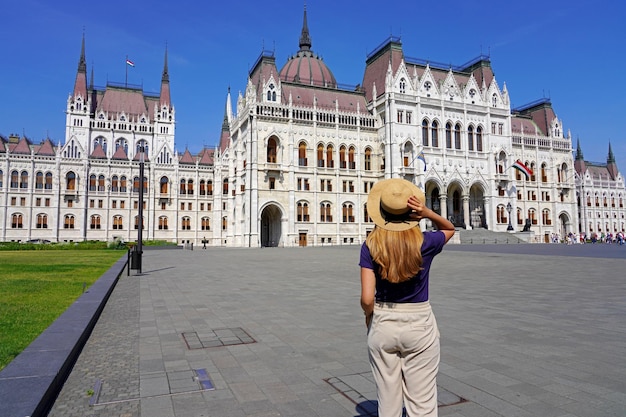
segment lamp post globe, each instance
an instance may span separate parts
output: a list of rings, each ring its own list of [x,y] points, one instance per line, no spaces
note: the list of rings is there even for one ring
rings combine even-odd
[[[507,231],[509,231],[509,232],[514,230],[512,225],[511,222],[511,216],[512,206],[510,202],[508,203],[507,204],[506,209],[508,213],[508,224]]]

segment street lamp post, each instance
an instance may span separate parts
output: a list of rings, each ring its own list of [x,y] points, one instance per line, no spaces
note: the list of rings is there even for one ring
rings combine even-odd
[[[508,202],[506,208],[506,209],[508,213],[508,224],[507,231],[513,231],[514,229],[511,223],[511,216],[512,206],[510,202]]]
[[[142,272],[142,253],[143,255],[142,246],[143,217],[144,177],[144,167],[145,163],[144,158],[144,146],[142,145],[139,149],[139,194],[138,217],[138,238],[137,247],[138,273],[141,274]]]

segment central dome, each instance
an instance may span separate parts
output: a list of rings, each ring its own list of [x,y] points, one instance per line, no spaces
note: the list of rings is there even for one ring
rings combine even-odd
[[[299,43],[300,49],[296,54],[290,57],[279,73],[280,79],[284,81],[316,86],[327,87],[336,87],[336,82],[335,78],[330,70],[323,61],[323,59],[315,54],[311,49],[311,41],[308,30],[306,8],[304,12],[303,27]]]

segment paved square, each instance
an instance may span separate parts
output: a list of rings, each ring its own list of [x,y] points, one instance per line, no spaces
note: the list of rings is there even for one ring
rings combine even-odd
[[[49,416],[79,416],[172,417],[305,416],[330,417],[375,415],[375,388],[369,375],[363,318],[359,304],[358,246],[343,247],[185,250],[145,250],[143,276],[122,276]],[[449,245],[432,265],[431,300],[442,335],[442,360],[438,381],[441,400],[449,405],[440,407],[440,415],[459,417],[520,416],[593,417],[626,415],[626,296],[626,247],[594,245]],[[88,392],[99,380],[103,381],[98,403],[90,407]],[[225,340],[224,346],[198,347],[216,340]],[[247,336],[255,342],[229,344]],[[208,379],[214,389],[204,389],[202,381]],[[467,401],[452,402],[459,397]]]

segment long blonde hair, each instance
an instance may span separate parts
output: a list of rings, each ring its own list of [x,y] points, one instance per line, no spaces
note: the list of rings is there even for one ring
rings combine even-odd
[[[393,283],[398,283],[408,280],[417,274],[421,270],[422,260],[421,248],[424,238],[422,231],[419,227],[415,227],[402,231],[391,231],[383,229],[379,227],[376,227],[367,237],[366,242],[373,260],[380,266],[380,273],[383,279],[387,280]]]

